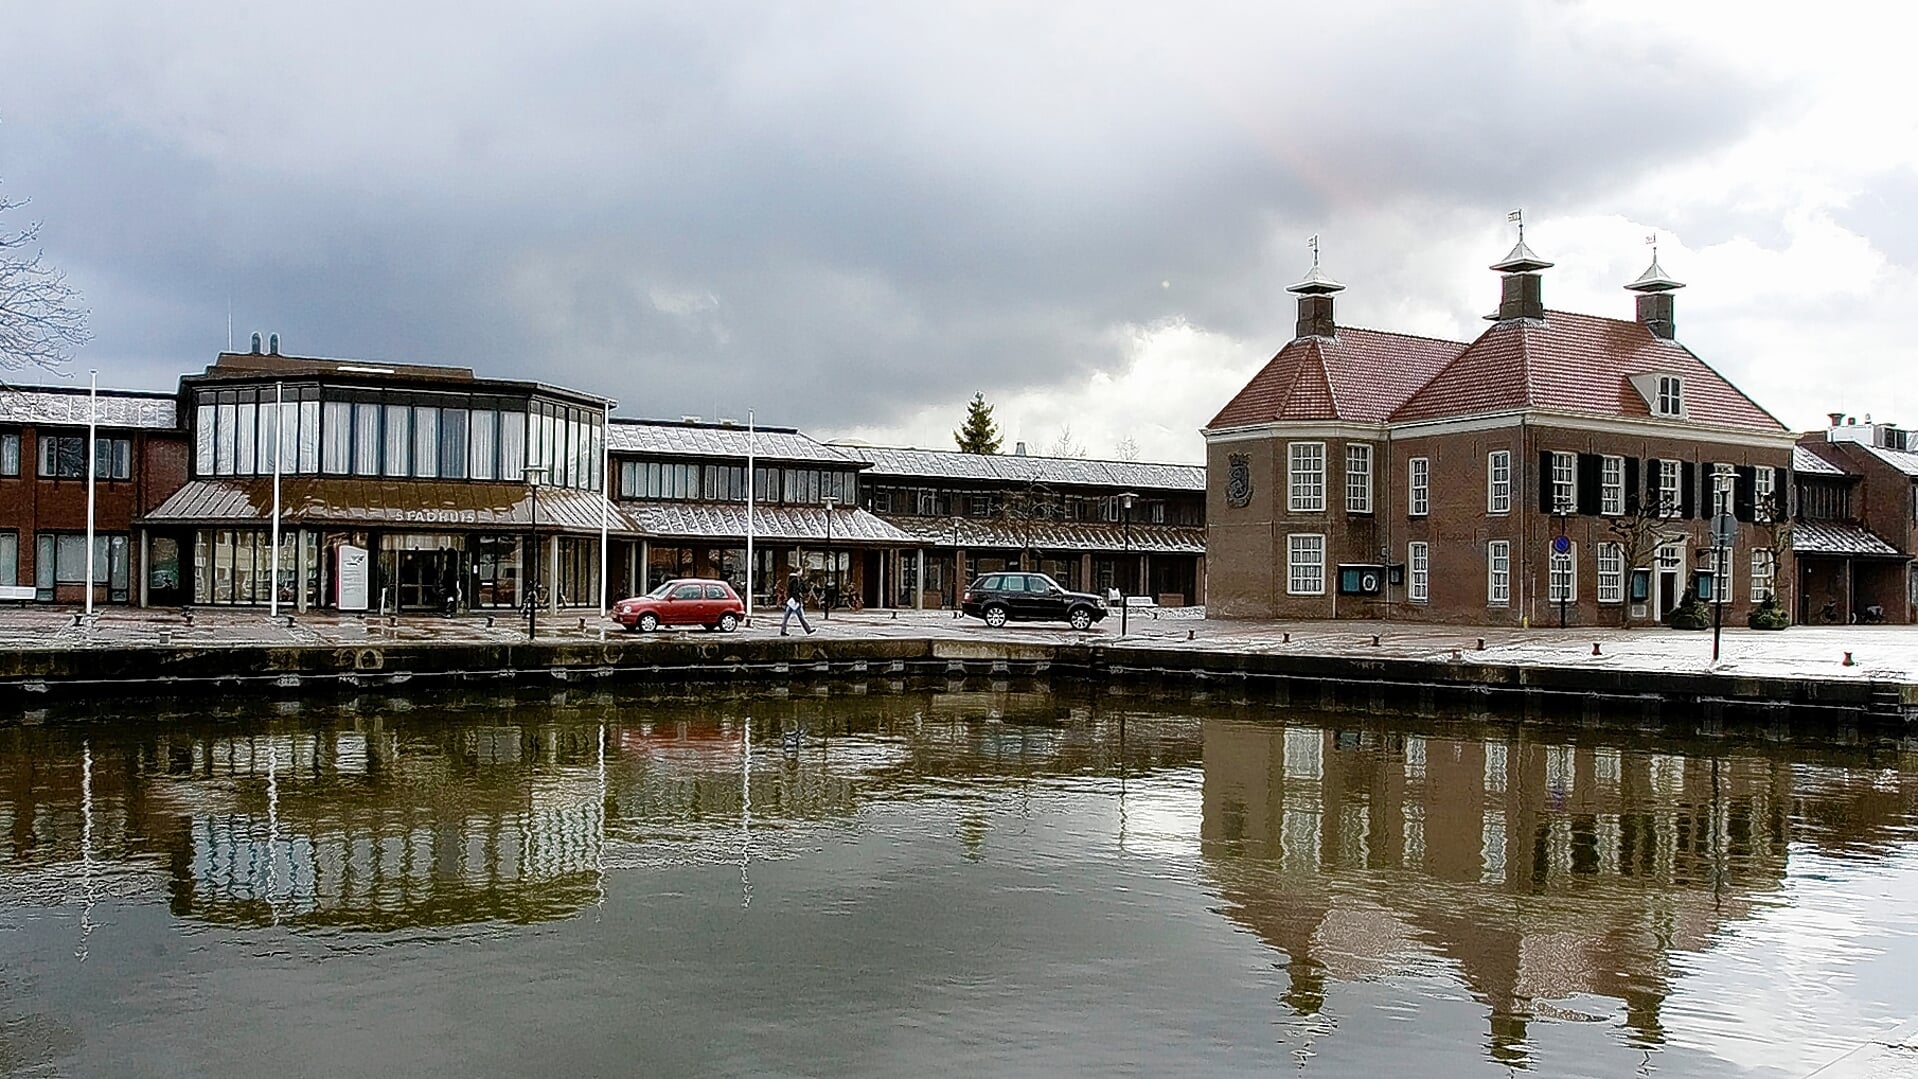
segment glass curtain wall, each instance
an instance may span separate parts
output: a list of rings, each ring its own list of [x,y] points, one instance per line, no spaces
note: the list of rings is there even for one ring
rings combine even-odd
[[[197,477],[272,475],[277,461],[283,474],[522,482],[529,459],[547,469],[545,483],[587,490],[601,488],[604,439],[603,409],[534,399],[530,401],[474,395],[284,385],[284,403],[276,409],[274,385],[198,390],[194,412],[194,472]],[[110,449],[107,476],[119,467]]]

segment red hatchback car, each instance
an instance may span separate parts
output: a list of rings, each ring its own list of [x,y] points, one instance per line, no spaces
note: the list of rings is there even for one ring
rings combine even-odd
[[[734,630],[744,616],[744,606],[737,593],[724,581],[705,579],[676,579],[664,583],[643,596],[620,600],[612,609],[611,617],[630,631],[652,632],[662,625],[697,625],[726,632]]]

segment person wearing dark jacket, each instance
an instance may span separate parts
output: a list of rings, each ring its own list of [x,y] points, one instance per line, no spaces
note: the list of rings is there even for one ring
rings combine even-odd
[[[788,635],[788,627],[791,620],[796,616],[802,629],[808,634],[815,632],[804,616],[802,599],[803,585],[799,574],[794,574],[789,577],[786,592],[786,599],[780,627],[780,636]]]

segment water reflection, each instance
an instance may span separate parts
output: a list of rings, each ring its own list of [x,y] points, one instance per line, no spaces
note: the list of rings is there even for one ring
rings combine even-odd
[[[1862,773],[1817,772],[1816,782],[1802,783],[1803,755],[1680,755],[1671,748],[1561,739],[1513,727],[1444,736],[1413,734],[1381,726],[1276,726],[1213,718],[1204,723],[1203,837],[1206,867],[1228,903],[1227,914],[1284,954],[1291,982],[1283,1001],[1303,1017],[1321,1012],[1331,983],[1357,981],[1440,957],[1487,1010],[1486,1051],[1497,1062],[1524,1064],[1532,1020],[1604,1020],[1563,1002],[1589,996],[1617,1002],[1629,1045],[1649,1050],[1666,1041],[1664,1010],[1682,954],[1705,951],[1726,928],[1771,903],[1785,881],[1793,842],[1811,841],[1834,851],[1880,851],[1908,837],[1917,784],[1909,755],[1824,754],[1871,766]]]
[[[460,931],[511,937],[521,925],[619,926],[596,949],[689,934],[690,957],[656,975],[669,996],[719,963],[729,991],[749,996],[767,948],[817,940],[823,959],[873,947],[870,969],[944,1001],[953,1028],[995,1030],[997,987],[1033,985],[1108,1047],[1146,1016],[1183,1031],[1200,1015],[1240,1033],[1202,1068],[1175,1044],[1147,1070],[1235,1070],[1282,1060],[1379,1072],[1409,1031],[1439,1047],[1464,1043],[1477,1064],[1565,1071],[1567,1045],[1617,1054],[1585,1066],[1612,1073],[1656,1057],[1672,1072],[1721,1070],[1676,1061],[1717,1036],[1764,1044],[1777,1028],[1694,999],[1742,935],[1774,938],[1793,922],[1848,926],[1848,962],[1873,958],[1864,936],[1897,934],[1896,920],[1806,870],[1909,862],[1918,761],[1902,747],[1798,748],[1457,721],[1295,714],[1254,719],[1249,708],[1167,712],[1127,699],[1001,690],[668,700],[600,694],[416,701],[394,698],[218,718],[184,714],[0,729],[0,921],[30,914],[91,970],[105,963],[135,969],[159,936],[112,932],[144,905],[172,924],[224,941],[431,943]],[[599,1000],[609,987],[571,961],[527,945],[517,955],[548,980],[580,979],[574,1000]],[[1810,1014],[1792,1040],[1801,1060],[1830,1060],[1854,1032]],[[1853,1019],[1918,1008],[1918,992],[1901,982],[1880,1001],[1845,1002]],[[756,1021],[776,1026],[804,993],[775,985]],[[1438,1002],[1470,1000],[1465,1028],[1435,1029]],[[1748,985],[1778,976],[1761,955],[1732,973]],[[751,935],[759,915],[780,920],[775,946]],[[654,968],[657,951],[641,951],[606,969]],[[986,894],[984,911],[950,897]]]

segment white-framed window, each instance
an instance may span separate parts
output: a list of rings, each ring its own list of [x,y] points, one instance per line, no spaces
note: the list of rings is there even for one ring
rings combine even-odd
[[[1624,597],[1624,560],[1622,544],[1613,542],[1600,542],[1596,549],[1596,600],[1602,604],[1622,604]]]
[[[1601,460],[1601,497],[1600,511],[1602,515],[1619,516],[1625,513],[1625,463],[1623,457],[1606,455]]]
[[[1414,457],[1409,460],[1408,470],[1409,480],[1409,514],[1413,516],[1426,516],[1429,512],[1429,485],[1430,481],[1429,458],[1423,457]]]
[[[1771,467],[1759,466],[1755,469],[1754,482],[1754,517],[1758,522],[1767,523],[1771,522],[1776,511],[1781,508],[1774,504],[1776,493],[1776,473]]]
[[[1749,584],[1751,602],[1755,604],[1765,602],[1773,597],[1775,588],[1776,566],[1775,552],[1770,549],[1760,548],[1751,551],[1750,573]]]
[[[1372,446],[1366,443],[1351,443],[1346,448],[1346,508],[1348,513],[1372,513]]]
[[[1293,442],[1288,444],[1288,494],[1290,511],[1296,513],[1324,512],[1325,506],[1325,444],[1321,442]]]
[[[1576,601],[1576,544],[1563,553],[1553,551],[1550,556],[1548,571],[1548,600],[1553,603]]]
[[[1488,606],[1505,606],[1509,603],[1510,589],[1510,541],[1496,540],[1487,543]]]
[[[1413,602],[1424,602],[1428,600],[1429,578],[1429,548],[1427,542],[1410,542],[1408,546],[1407,571],[1407,598]]]
[[[1575,511],[1577,506],[1577,485],[1576,454],[1568,452],[1554,452],[1551,456],[1551,512],[1569,514]]]
[[[1511,452],[1502,450],[1488,453],[1487,482],[1487,513],[1504,514],[1511,512]]]
[[[1667,459],[1658,461],[1658,473],[1656,480],[1660,516],[1667,518],[1676,518],[1681,510],[1682,492],[1681,461]]]
[[[1670,375],[1660,375],[1657,381],[1657,390],[1656,413],[1661,416],[1675,417],[1684,415],[1683,384],[1681,377]]]
[[[1710,548],[1707,561],[1714,575],[1712,596],[1715,603],[1722,597],[1726,603],[1735,600],[1733,568],[1735,561],[1735,551],[1730,548]]]
[[[1289,534],[1287,548],[1288,593],[1296,595],[1322,595],[1325,590],[1325,537],[1321,534]]]
[[[1712,467],[1710,488],[1711,492],[1711,517],[1733,513],[1733,495],[1735,482],[1734,465],[1716,462]]]

